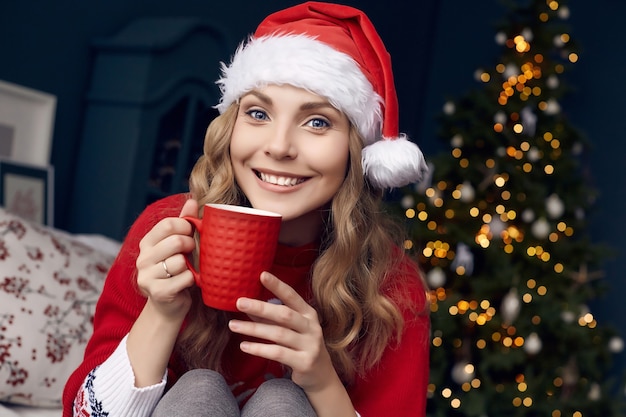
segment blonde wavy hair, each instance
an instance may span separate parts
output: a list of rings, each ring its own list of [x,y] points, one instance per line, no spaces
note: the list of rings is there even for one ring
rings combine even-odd
[[[361,165],[362,140],[351,126],[349,144],[350,161],[345,180],[333,199],[323,235],[320,255],[313,266],[311,282],[313,298],[310,302],[318,312],[326,343],[336,370],[345,383],[353,381],[355,374],[365,372],[379,361],[386,347],[399,339],[404,324],[401,312],[402,291],[397,282],[386,282],[386,278],[393,273],[398,258],[397,243],[393,237],[402,236],[399,229],[382,210],[382,192],[371,187],[364,177]],[[239,107],[235,103],[209,125],[205,136],[204,153],[193,168],[190,178],[190,192],[202,207],[207,203],[246,204],[246,199],[236,184],[230,159],[230,139]],[[193,301],[186,326],[179,337],[177,347],[189,368],[206,368],[222,371],[220,363],[231,333],[226,326],[231,314],[206,307],[203,303],[199,291],[195,286],[192,292]]]

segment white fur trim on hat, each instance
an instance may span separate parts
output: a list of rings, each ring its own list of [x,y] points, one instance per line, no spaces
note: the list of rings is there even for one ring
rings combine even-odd
[[[299,34],[278,34],[257,38],[250,38],[248,42],[240,45],[233,57],[230,65],[222,64],[222,77],[217,81],[222,93],[221,101],[216,107],[221,114],[229,105],[251,90],[272,84],[287,84],[305,89],[328,99],[331,104],[346,114],[352,123],[356,126],[366,145],[371,144],[380,139],[382,122],[381,107],[382,99],[375,91],[353,58],[310,36]]]
[[[362,151],[362,161],[363,169],[372,185],[378,188],[394,188],[420,181],[428,171],[423,154],[417,145],[409,140],[402,134],[400,137],[391,139],[383,139],[365,147]]]

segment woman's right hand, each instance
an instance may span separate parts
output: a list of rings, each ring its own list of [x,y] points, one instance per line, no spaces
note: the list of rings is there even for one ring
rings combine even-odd
[[[185,255],[195,249],[195,242],[193,236],[193,228],[189,222],[181,218],[170,217],[159,221],[143,238],[139,244],[140,252],[136,262],[138,272],[137,283],[141,291],[147,298],[153,310],[167,319],[182,320],[189,310],[191,303],[191,298],[188,290],[194,283],[192,272],[188,269],[185,260]],[[190,198],[185,203],[179,216],[198,216],[198,202]]]

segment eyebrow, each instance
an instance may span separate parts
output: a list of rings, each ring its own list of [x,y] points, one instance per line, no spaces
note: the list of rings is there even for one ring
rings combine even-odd
[[[323,101],[307,102],[302,104],[300,107],[301,110],[312,110],[324,108],[330,109],[338,113],[342,112],[325,100]],[[256,97],[263,102],[268,105],[272,105],[273,103],[272,98],[265,94],[255,90],[251,90],[245,95],[252,95]]]

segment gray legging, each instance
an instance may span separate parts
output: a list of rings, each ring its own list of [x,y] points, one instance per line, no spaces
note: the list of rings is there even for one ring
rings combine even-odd
[[[238,417],[316,417],[316,414],[302,389],[289,379],[283,378],[272,379],[263,383],[240,411],[236,400],[221,374],[214,371],[203,369],[195,369],[184,374],[177,382],[163,397],[157,405],[151,417]]]

